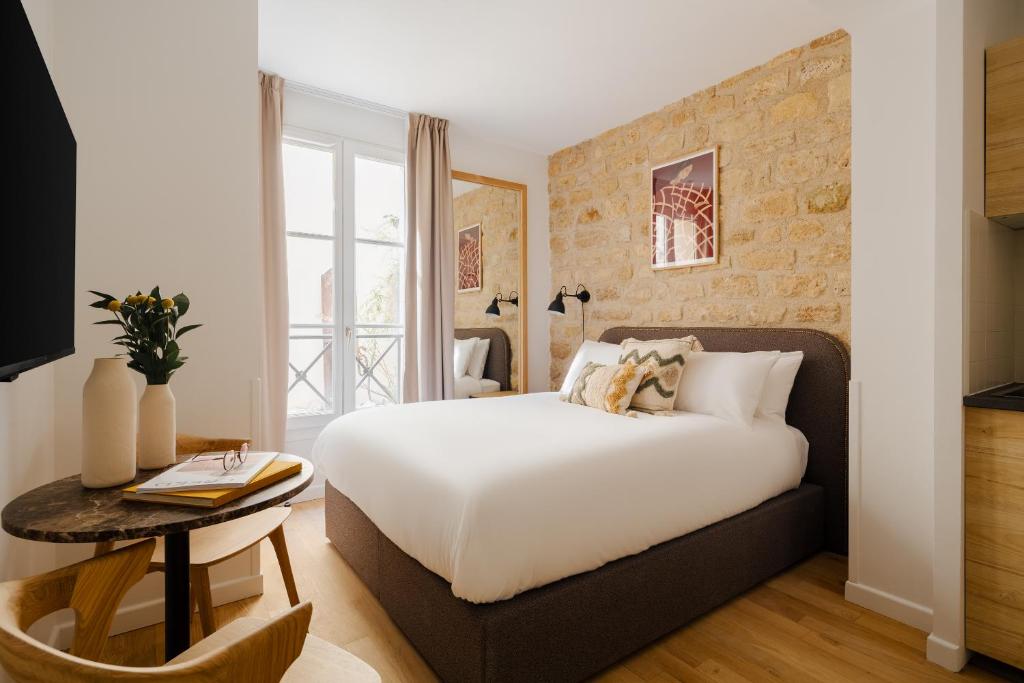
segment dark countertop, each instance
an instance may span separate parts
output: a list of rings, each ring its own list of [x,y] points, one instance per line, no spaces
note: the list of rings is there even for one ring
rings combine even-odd
[[[1005,393],[1024,386],[1020,383],[1014,383],[993,388],[964,397],[963,404],[968,407],[985,408],[1012,411],[1024,412],[1024,397],[1003,396]]]

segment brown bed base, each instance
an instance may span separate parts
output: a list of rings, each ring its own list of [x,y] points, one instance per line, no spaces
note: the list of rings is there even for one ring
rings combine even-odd
[[[453,596],[450,584],[396,547],[350,499],[326,482],[326,531],[330,540],[433,669],[445,681],[577,681],[591,675],[822,549],[845,553],[849,360],[844,347],[830,335],[811,330],[728,328],[614,328],[603,333],[601,340],[616,343],[628,337],[653,339],[697,334],[706,350],[804,350],[805,358],[791,396],[786,420],[805,434],[811,445],[807,471],[802,485],[743,513],[596,569],[521,594],[509,600],[477,605]]]

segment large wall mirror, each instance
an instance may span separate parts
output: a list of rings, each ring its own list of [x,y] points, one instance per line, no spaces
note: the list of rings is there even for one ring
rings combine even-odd
[[[456,330],[455,398],[484,397],[502,392],[527,392],[526,251],[527,229],[527,186],[522,184],[460,171],[452,171],[456,260],[455,326]]]

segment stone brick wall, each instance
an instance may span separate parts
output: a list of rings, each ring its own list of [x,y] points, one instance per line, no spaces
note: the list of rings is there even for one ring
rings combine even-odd
[[[509,337],[511,344],[512,389],[518,389],[519,345],[519,328],[520,312],[518,307],[506,303],[498,304],[502,314],[496,319],[488,318],[484,313],[499,289],[505,299],[511,290],[519,290],[520,262],[519,248],[520,206],[519,193],[506,189],[484,186],[454,197],[454,223],[456,231],[480,223],[482,239],[482,289],[478,292],[455,293],[455,328],[480,327],[495,327],[503,329]]]
[[[841,30],[788,51],[763,64],[624,125],[556,153],[549,158],[550,244],[552,277],[550,297],[562,285],[585,284],[594,296],[587,306],[586,338],[596,339],[606,327],[622,325],[788,326],[817,328],[834,334],[850,345],[850,38]],[[719,264],[657,271],[650,267],[650,168],[711,146],[719,145]],[[551,386],[557,387],[582,337],[578,304],[563,318],[551,317]]]

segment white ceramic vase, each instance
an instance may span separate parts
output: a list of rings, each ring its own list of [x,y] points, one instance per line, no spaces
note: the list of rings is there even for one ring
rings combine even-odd
[[[126,483],[134,479],[136,472],[136,451],[137,397],[136,388],[125,358],[96,358],[93,369],[84,385],[82,410],[83,444],[81,471],[81,484],[88,488],[104,488]]]
[[[157,385],[148,384],[139,403],[139,451],[138,464],[141,469],[154,469],[166,467],[175,463],[175,439],[176,431],[175,400],[168,384]]]

